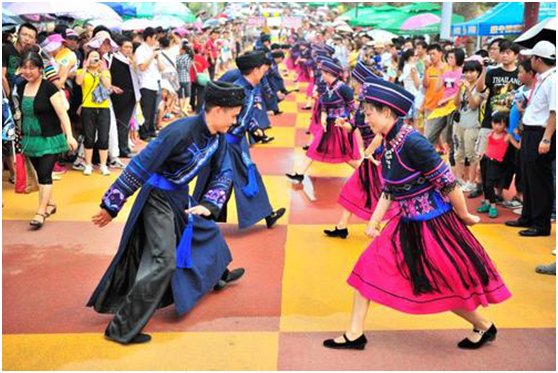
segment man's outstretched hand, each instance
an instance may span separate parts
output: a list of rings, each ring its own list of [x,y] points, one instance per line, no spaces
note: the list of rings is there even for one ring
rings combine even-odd
[[[95,215],[92,218],[92,222],[96,225],[100,227],[104,227],[105,226],[112,221],[112,217],[105,209],[101,208],[99,212]]]
[[[195,215],[210,216],[211,214],[211,212],[205,207],[201,205],[197,205],[197,206],[191,208],[185,211],[188,214]]]

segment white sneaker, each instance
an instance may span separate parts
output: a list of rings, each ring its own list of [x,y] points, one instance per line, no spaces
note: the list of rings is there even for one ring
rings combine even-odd
[[[555,248],[552,252],[552,255],[556,256],[556,250]]]
[[[108,167],[105,165],[101,165],[100,168],[100,173],[104,176],[109,176],[111,174]]]
[[[468,193],[474,190],[476,186],[474,183],[469,182],[465,182],[463,186],[462,187],[463,192],[467,192]]]
[[[518,215],[522,215],[522,207],[518,208],[512,211],[514,215],[515,214]]]
[[[87,163],[84,167],[83,174],[87,176],[90,176],[92,173],[93,169],[92,165],[87,165]]]

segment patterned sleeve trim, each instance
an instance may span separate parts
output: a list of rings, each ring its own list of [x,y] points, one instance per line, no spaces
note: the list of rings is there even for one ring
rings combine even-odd
[[[101,206],[107,210],[114,218],[124,205],[128,197],[132,195],[151,177],[151,173],[145,170],[134,158],[119,177],[104,195]]]
[[[429,182],[442,192],[447,191],[447,193],[451,192],[455,187],[456,179],[451,170],[445,163],[442,163],[432,171],[424,175]]]
[[[212,180],[208,186],[207,192],[205,193],[200,202],[200,203],[207,207],[206,202],[213,206],[220,211],[223,207],[227,200],[228,194],[233,182],[231,169],[220,173]]]

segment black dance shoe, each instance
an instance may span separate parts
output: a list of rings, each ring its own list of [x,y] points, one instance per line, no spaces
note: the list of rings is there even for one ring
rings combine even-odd
[[[310,146],[308,145],[306,145],[301,148],[305,151],[307,151],[308,150]]]
[[[135,336],[129,341],[127,342],[123,342],[110,337],[105,333],[105,338],[111,341],[113,341],[124,345],[133,344],[140,344],[149,342],[152,338],[150,335],[144,333],[140,333]]]
[[[324,347],[334,349],[345,349],[364,350],[365,346],[366,346],[367,340],[364,334],[355,340],[351,342],[344,333],[343,337],[345,342],[341,343],[337,343],[334,339],[329,339],[324,341],[323,344]]]
[[[221,278],[216,285],[212,288],[216,291],[222,290],[232,283],[238,281],[245,273],[245,269],[243,268],[238,268],[231,271],[227,269],[226,269]]]
[[[332,237],[339,237],[343,239],[346,239],[348,235],[348,228],[340,229],[336,226],[334,230],[324,230],[324,232],[327,236]]]
[[[272,112],[275,114],[273,115],[277,116],[283,114],[283,111],[279,110],[276,110]]]
[[[294,174],[286,174],[286,175],[291,181],[295,182],[302,183],[304,179],[304,175],[296,173]]]
[[[261,140],[260,140],[262,144],[266,144],[274,140],[275,139],[274,137],[270,137],[266,135],[265,137],[261,138]]]
[[[279,219],[285,214],[286,210],[285,208],[280,208],[265,218],[267,227],[268,229],[272,228]]]
[[[477,329],[473,329],[474,332],[479,334],[482,338],[477,342],[473,342],[466,338],[462,340],[462,341],[458,343],[458,347],[462,349],[469,349],[469,350],[481,348],[486,343],[496,340],[497,330],[493,323],[492,326],[486,331],[479,330]]]

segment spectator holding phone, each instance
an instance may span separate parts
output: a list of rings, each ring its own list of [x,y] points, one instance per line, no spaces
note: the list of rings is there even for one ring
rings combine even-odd
[[[91,175],[93,170],[92,163],[93,149],[96,139],[100,158],[100,171],[102,175],[109,176],[110,172],[107,165],[109,142],[110,116],[110,108],[111,74],[107,67],[101,60],[100,54],[95,50],[91,50],[87,55],[83,68],[78,70],[76,76],[76,83],[82,87],[82,92],[83,98],[81,112],[83,130],[85,137],[84,143],[86,163],[84,171],[84,175]]]

